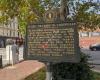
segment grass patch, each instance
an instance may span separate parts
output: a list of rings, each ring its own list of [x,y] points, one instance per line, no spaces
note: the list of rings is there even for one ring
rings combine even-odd
[[[46,76],[46,72],[45,74],[46,70],[47,69],[43,68],[41,69],[37,72],[30,75],[23,80],[45,80]],[[94,72],[93,71],[94,76],[94,80],[100,80],[100,73]]]
[[[94,76],[94,80],[100,80],[100,73],[94,72],[93,71]]]
[[[45,80],[46,76],[45,77],[46,73],[45,74],[46,71],[45,70],[47,69],[43,68],[41,69],[37,72],[30,75],[23,80]]]

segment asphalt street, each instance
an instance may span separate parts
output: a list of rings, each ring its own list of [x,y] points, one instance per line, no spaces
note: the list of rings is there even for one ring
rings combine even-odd
[[[92,51],[88,49],[83,49],[85,48],[81,49],[81,51],[87,55],[91,56],[90,57],[88,60],[89,63],[94,64],[91,66],[95,67],[92,69],[95,69],[100,72],[100,51]]]
[[[100,51],[92,51],[88,49],[81,49],[82,52],[90,56],[89,61],[89,62],[93,62],[95,64],[100,64]]]

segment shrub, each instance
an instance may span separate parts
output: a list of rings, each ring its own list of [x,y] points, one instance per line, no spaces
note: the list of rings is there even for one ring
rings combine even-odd
[[[53,80],[63,80],[61,79],[66,80],[66,79],[79,80],[93,80],[93,74],[89,65],[87,61],[88,60],[88,56],[82,53],[81,54],[80,59],[81,57],[81,59],[79,63],[68,63],[64,62],[62,63],[54,64],[52,69],[53,73],[52,72],[53,76]]]

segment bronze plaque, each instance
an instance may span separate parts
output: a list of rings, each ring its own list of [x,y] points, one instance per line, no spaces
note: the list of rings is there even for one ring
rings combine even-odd
[[[79,43],[78,38],[76,23],[74,22],[67,22],[63,23],[59,23],[55,24],[56,23],[42,24],[32,24],[27,27],[27,48],[28,52],[27,57],[29,59],[34,59],[42,61],[59,62],[75,62],[79,61],[78,58],[79,50],[78,43],[78,41]]]

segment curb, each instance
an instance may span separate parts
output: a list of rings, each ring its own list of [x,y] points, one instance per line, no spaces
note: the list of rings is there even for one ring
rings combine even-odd
[[[100,73],[100,70],[92,69],[92,71],[99,73]]]
[[[100,63],[96,62],[89,61],[88,64],[91,65],[100,65]]]
[[[89,65],[100,65],[100,63],[89,63]]]

